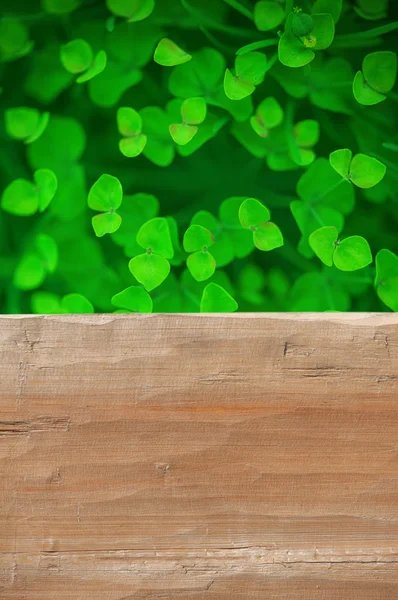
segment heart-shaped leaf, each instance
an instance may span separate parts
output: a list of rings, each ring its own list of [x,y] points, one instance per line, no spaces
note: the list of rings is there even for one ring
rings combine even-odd
[[[142,288],[135,286],[131,286],[112,297],[111,301],[114,306],[120,309],[124,309],[130,312],[147,313],[152,313],[153,307],[153,303],[151,298],[147,291]]]

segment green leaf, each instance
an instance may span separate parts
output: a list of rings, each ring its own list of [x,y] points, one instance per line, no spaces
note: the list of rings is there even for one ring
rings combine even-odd
[[[159,286],[168,276],[170,272],[170,263],[164,257],[159,254],[149,253],[145,253],[132,258],[129,263],[129,269],[139,283],[143,284],[148,292]]]
[[[31,300],[32,312],[36,314],[58,314],[62,313],[60,302],[60,299],[58,295],[50,292],[41,291],[37,291],[32,294]]]
[[[358,71],[355,76],[353,83],[353,92],[354,96],[358,103],[367,106],[375,105],[385,100],[386,96],[372,89],[365,80],[363,75],[361,71]]]
[[[182,124],[171,124],[169,127],[170,134],[174,142],[180,146],[184,146],[188,144],[194,137],[198,131],[198,127],[190,125],[184,123]]]
[[[254,9],[254,21],[256,26],[259,31],[269,31],[279,26],[283,21],[285,16],[285,12],[282,6],[278,2],[274,1],[261,0],[256,3]]]
[[[144,149],[143,154],[156,165],[163,167],[169,166],[173,161],[175,154],[175,147],[170,136],[169,126],[170,124],[169,118],[161,108],[148,106],[140,111],[143,122],[143,132],[147,138],[147,142]]]
[[[69,14],[78,8],[80,4],[80,0],[42,0],[42,5],[44,10],[50,14],[61,15],[65,15]]]
[[[363,18],[370,20],[374,20],[386,18],[388,15],[388,6],[389,0],[379,0],[378,2],[374,2],[374,0],[356,0],[359,6],[354,8],[359,15]]]
[[[97,237],[101,237],[106,234],[110,234],[116,232],[119,228],[122,222],[122,219],[119,214],[114,212],[115,213],[105,213],[97,215],[92,218],[92,225],[94,230]]]
[[[184,123],[191,125],[198,125],[202,123],[206,119],[207,109],[206,101],[200,97],[195,98],[189,98],[184,101],[181,108],[181,112],[182,118]]]
[[[315,39],[314,49],[319,50],[327,49],[332,43],[334,38],[335,30],[334,20],[330,14],[313,14],[312,17],[315,25],[313,30],[311,34]]]
[[[131,312],[148,313],[152,313],[153,307],[153,302],[148,292],[141,288],[136,286],[131,286],[112,297],[111,301],[114,306],[120,309],[125,309]]]
[[[117,210],[121,205],[123,197],[123,190],[120,181],[115,177],[104,173],[93,185],[89,191],[88,200],[88,205],[92,210],[103,211]]]
[[[260,224],[257,228],[253,233],[253,238],[255,246],[260,250],[265,251],[270,251],[276,248],[283,246],[284,240],[281,232],[277,225],[271,222]]]
[[[376,277],[375,282],[377,293],[382,302],[392,310],[398,313],[398,256],[392,252],[386,249],[381,249],[376,256]]]
[[[13,285],[18,289],[22,291],[28,291],[40,287],[44,281],[46,276],[46,269],[40,256],[35,252],[27,252],[21,259],[18,264],[13,276]]]
[[[184,235],[183,244],[184,250],[189,253],[198,251],[208,247],[214,244],[214,236],[210,230],[200,225],[196,224],[192,224],[187,230]]]
[[[23,179],[16,179],[9,184],[2,193],[1,202],[1,206],[4,211],[19,216],[29,216],[35,214],[39,207],[39,194],[34,184],[27,180]]]
[[[317,0],[312,8],[312,13],[329,13],[332,17],[336,24],[340,18],[342,10],[342,6],[343,4],[342,0]]]
[[[352,271],[364,268],[372,262],[372,254],[368,243],[362,236],[352,236],[347,238],[346,238],[337,245],[333,258],[334,263],[337,268],[343,271]]]
[[[280,38],[278,48],[278,54],[280,62],[287,67],[298,68],[309,64],[315,57],[315,53],[309,48],[305,47],[303,43],[294,36],[292,32],[284,32]]]
[[[117,112],[117,124],[119,133],[127,137],[119,141],[119,149],[123,155],[129,158],[139,156],[143,151],[147,142],[147,136],[142,134],[142,119],[140,114],[132,108],[126,107],[120,107]]]
[[[72,293],[64,296],[61,301],[61,309],[63,313],[68,314],[89,314],[94,313],[94,309],[92,305],[83,295],[76,293]]]
[[[155,0],[107,0],[107,7],[114,15],[125,18],[130,22],[135,22],[144,20],[152,13],[155,6]]]
[[[0,18],[0,62],[10,62],[15,60],[30,53],[34,47],[34,43],[29,40],[29,33],[27,28],[17,18],[8,17],[4,18]]]
[[[90,67],[81,75],[76,79],[76,83],[80,84],[89,81],[98,75],[103,72],[106,67],[107,63],[107,55],[105,51],[101,49],[96,55]]]
[[[166,219],[157,217],[150,220],[143,224],[140,228],[137,235],[137,243],[143,248],[154,253],[158,254],[167,259],[172,259],[174,255],[174,251],[171,239],[169,227],[168,223]]]
[[[284,113],[278,101],[273,97],[268,97],[261,102],[257,108],[254,116],[250,118],[250,123],[254,131],[261,137],[268,138],[269,130],[274,128],[281,124],[284,118]]]
[[[239,219],[241,224],[244,228],[253,230],[258,227],[262,224],[268,222],[270,218],[270,212],[262,203],[257,200],[253,198],[249,198],[244,201],[240,206],[239,211]]]
[[[55,195],[58,187],[58,181],[56,176],[52,170],[46,169],[37,169],[34,174],[34,180],[38,193],[38,208],[41,213],[48,207]]]
[[[7,135],[18,140],[23,140],[34,134],[38,126],[40,118],[40,113],[37,109],[21,107],[22,108],[13,108],[5,110],[5,127]]]
[[[348,149],[342,149],[334,151],[330,154],[329,159],[331,165],[336,172],[344,178],[348,178],[352,159],[352,151]]]
[[[309,244],[316,255],[326,266],[333,267],[333,257],[336,247],[336,242],[338,238],[338,231],[336,227],[330,226],[326,226],[313,231],[309,237]]]
[[[171,67],[183,64],[191,60],[192,56],[187,53],[169,39],[163,38],[159,43],[155,50],[154,57],[154,61],[160,65],[167,67]]]
[[[25,140],[25,144],[30,144],[34,142],[38,139],[39,139],[46,129],[50,119],[50,113],[48,112],[44,112],[40,117],[38,125],[34,133],[27,138]]]
[[[376,185],[384,178],[386,171],[386,166],[376,159],[372,157],[362,154],[356,154],[351,162],[350,169],[350,180],[358,187],[367,189]]]
[[[256,52],[250,52],[243,55],[238,55],[235,60],[235,75],[227,68],[224,79],[224,91],[228,98],[232,100],[241,100],[252,94],[257,86],[263,81],[267,67],[267,61],[264,54]]]
[[[297,194],[307,203],[313,205],[321,204],[325,206],[331,207],[345,215],[350,214],[354,208],[355,198],[355,194],[353,186],[347,181],[342,180],[329,163],[325,158],[318,158],[300,178],[297,185]]]
[[[87,70],[91,65],[93,58],[93,52],[91,46],[84,39],[75,39],[60,47],[60,54],[61,62],[67,71],[73,74],[77,74]]]
[[[51,273],[55,273],[58,263],[58,248],[57,244],[53,238],[45,234],[40,234],[36,236],[34,244],[37,252],[42,261],[44,267],[47,272]]]
[[[392,90],[395,84],[397,71],[397,57],[395,53],[390,51],[379,51],[366,55],[363,61],[362,70],[364,78],[370,87],[377,92],[383,94],[387,93]]]
[[[117,122],[118,130],[120,134],[127,137],[134,136],[141,133],[142,129],[142,119],[139,113],[132,108],[126,107],[120,107],[117,111]]]
[[[319,140],[320,133],[320,129],[319,122],[311,119],[301,121],[296,124],[293,130],[293,134],[297,145],[302,148],[310,148],[317,144]]]
[[[238,304],[230,294],[222,287],[214,283],[209,283],[205,288],[203,292],[200,304],[200,312],[206,312],[210,313],[219,312],[235,312],[238,308]]]
[[[216,268],[216,262],[213,256],[207,251],[197,251],[190,255],[187,260],[187,266],[191,274],[195,280],[201,282],[206,280],[211,277],[214,273]]]

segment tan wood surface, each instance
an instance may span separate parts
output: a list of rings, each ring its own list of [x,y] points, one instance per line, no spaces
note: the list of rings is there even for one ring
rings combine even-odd
[[[199,315],[0,317],[0,600],[398,600],[398,314],[327,314]]]

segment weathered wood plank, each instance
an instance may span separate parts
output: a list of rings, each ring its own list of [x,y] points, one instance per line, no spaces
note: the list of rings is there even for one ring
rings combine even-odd
[[[397,600],[398,589],[398,315],[332,314],[200,315],[0,317],[0,598],[6,600],[141,600],[164,599],[217,600],[243,599],[340,600],[357,596],[363,600]]]

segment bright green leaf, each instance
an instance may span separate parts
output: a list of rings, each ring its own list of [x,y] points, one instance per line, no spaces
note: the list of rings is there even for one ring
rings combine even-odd
[[[88,205],[92,210],[101,211],[117,210],[121,206],[123,195],[123,190],[120,181],[115,177],[104,173],[93,185],[90,190],[88,197]]]
[[[257,228],[253,233],[253,238],[255,246],[260,250],[265,251],[270,251],[274,249],[282,246],[284,242],[282,234],[280,230],[277,225],[271,222],[270,222],[260,224]]]
[[[189,253],[198,251],[208,247],[214,244],[214,236],[210,230],[202,226],[197,224],[192,224],[187,230],[184,235],[183,244],[184,250]]]
[[[93,52],[91,46],[84,39],[75,39],[62,46],[61,45],[60,54],[61,62],[67,71],[73,74],[77,74],[87,70],[91,65],[93,58]]]
[[[129,263],[129,269],[139,283],[143,284],[148,292],[159,286],[168,276],[170,272],[170,263],[164,257],[159,254],[149,253],[145,253],[132,258]]]
[[[249,229],[254,229],[258,227],[262,224],[268,222],[270,218],[270,212],[262,203],[257,200],[253,198],[249,198],[244,201],[241,205],[239,209],[239,219],[242,227]]]
[[[97,215],[92,218],[92,225],[94,230],[97,237],[101,237],[106,234],[110,234],[116,232],[119,228],[122,222],[122,219],[119,214],[114,212],[110,214],[110,212]]]
[[[351,236],[341,241],[336,247],[333,258],[334,263],[337,268],[343,271],[352,271],[364,268],[372,262],[372,254],[368,243],[362,236]]]
[[[222,287],[214,283],[210,283],[205,288],[203,292],[200,304],[200,312],[206,312],[210,313],[219,312],[235,312],[238,308],[238,304],[230,294]]]
[[[160,65],[170,67],[183,64],[191,60],[192,56],[187,53],[169,39],[163,38],[159,43],[155,50],[154,57],[154,61]]]
[[[9,213],[19,216],[30,216],[37,212],[39,205],[39,194],[34,184],[27,180],[23,179],[16,179],[9,184],[2,193],[1,202],[2,209]]]
[[[101,49],[96,55],[90,67],[81,75],[76,79],[76,83],[80,84],[91,80],[98,75],[103,72],[106,67],[107,63],[107,55],[105,51]]]
[[[169,127],[170,134],[174,142],[180,146],[184,146],[188,144],[194,137],[198,131],[198,127],[190,125],[184,123],[182,124],[171,124]]]
[[[254,21],[256,26],[259,31],[269,31],[279,26],[283,21],[285,16],[285,12],[282,6],[276,1],[261,0],[256,3],[254,9]]]
[[[202,123],[206,119],[207,109],[206,101],[200,97],[195,98],[189,98],[184,101],[181,107],[181,112],[182,118],[184,123],[191,125],[198,125]]]
[[[338,238],[338,231],[336,227],[330,226],[326,226],[312,232],[309,238],[309,244],[316,255],[326,266],[333,267],[333,257],[336,247],[336,242]]]
[[[285,31],[282,35],[279,41],[278,52],[279,59],[282,64],[288,67],[297,68],[307,65],[315,58],[315,54],[311,49],[307,47],[291,33]]]
[[[34,252],[27,252],[21,259],[18,264],[13,276],[13,283],[18,290],[25,291],[32,290],[41,286],[45,279],[46,275],[46,269],[40,256]]]
[[[48,207],[55,195],[58,187],[58,181],[56,176],[52,170],[46,169],[37,169],[34,174],[34,181],[38,190],[38,208],[41,213]]]
[[[89,314],[94,313],[94,309],[92,305],[83,295],[76,293],[72,293],[64,296],[61,301],[61,309],[63,313],[70,314]]]
[[[167,220],[159,217],[150,220],[143,224],[139,230],[137,236],[137,243],[143,248],[152,252],[160,255],[168,259],[172,259],[174,255],[174,251],[171,239],[169,227]]]
[[[213,256],[209,252],[205,251],[197,251],[190,255],[187,260],[187,266],[191,274],[195,280],[201,282],[206,280],[211,277],[214,273],[216,268],[216,262]]]
[[[351,162],[350,169],[350,179],[355,185],[361,188],[370,188],[376,185],[384,178],[386,171],[386,166],[375,158],[362,154],[356,154]]]
[[[366,55],[363,61],[362,70],[364,78],[370,87],[377,92],[383,94],[388,93],[395,85],[397,70],[397,56],[394,52],[388,51],[380,51]]]
[[[152,313],[153,307],[152,299],[146,290],[136,286],[131,286],[121,292],[113,296],[111,301],[114,306],[120,309],[125,309],[131,312],[148,313]]]
[[[45,234],[40,234],[36,236],[34,244],[37,252],[42,261],[44,267],[47,272],[52,273],[56,270],[58,263],[58,248],[57,244],[53,238]]]

